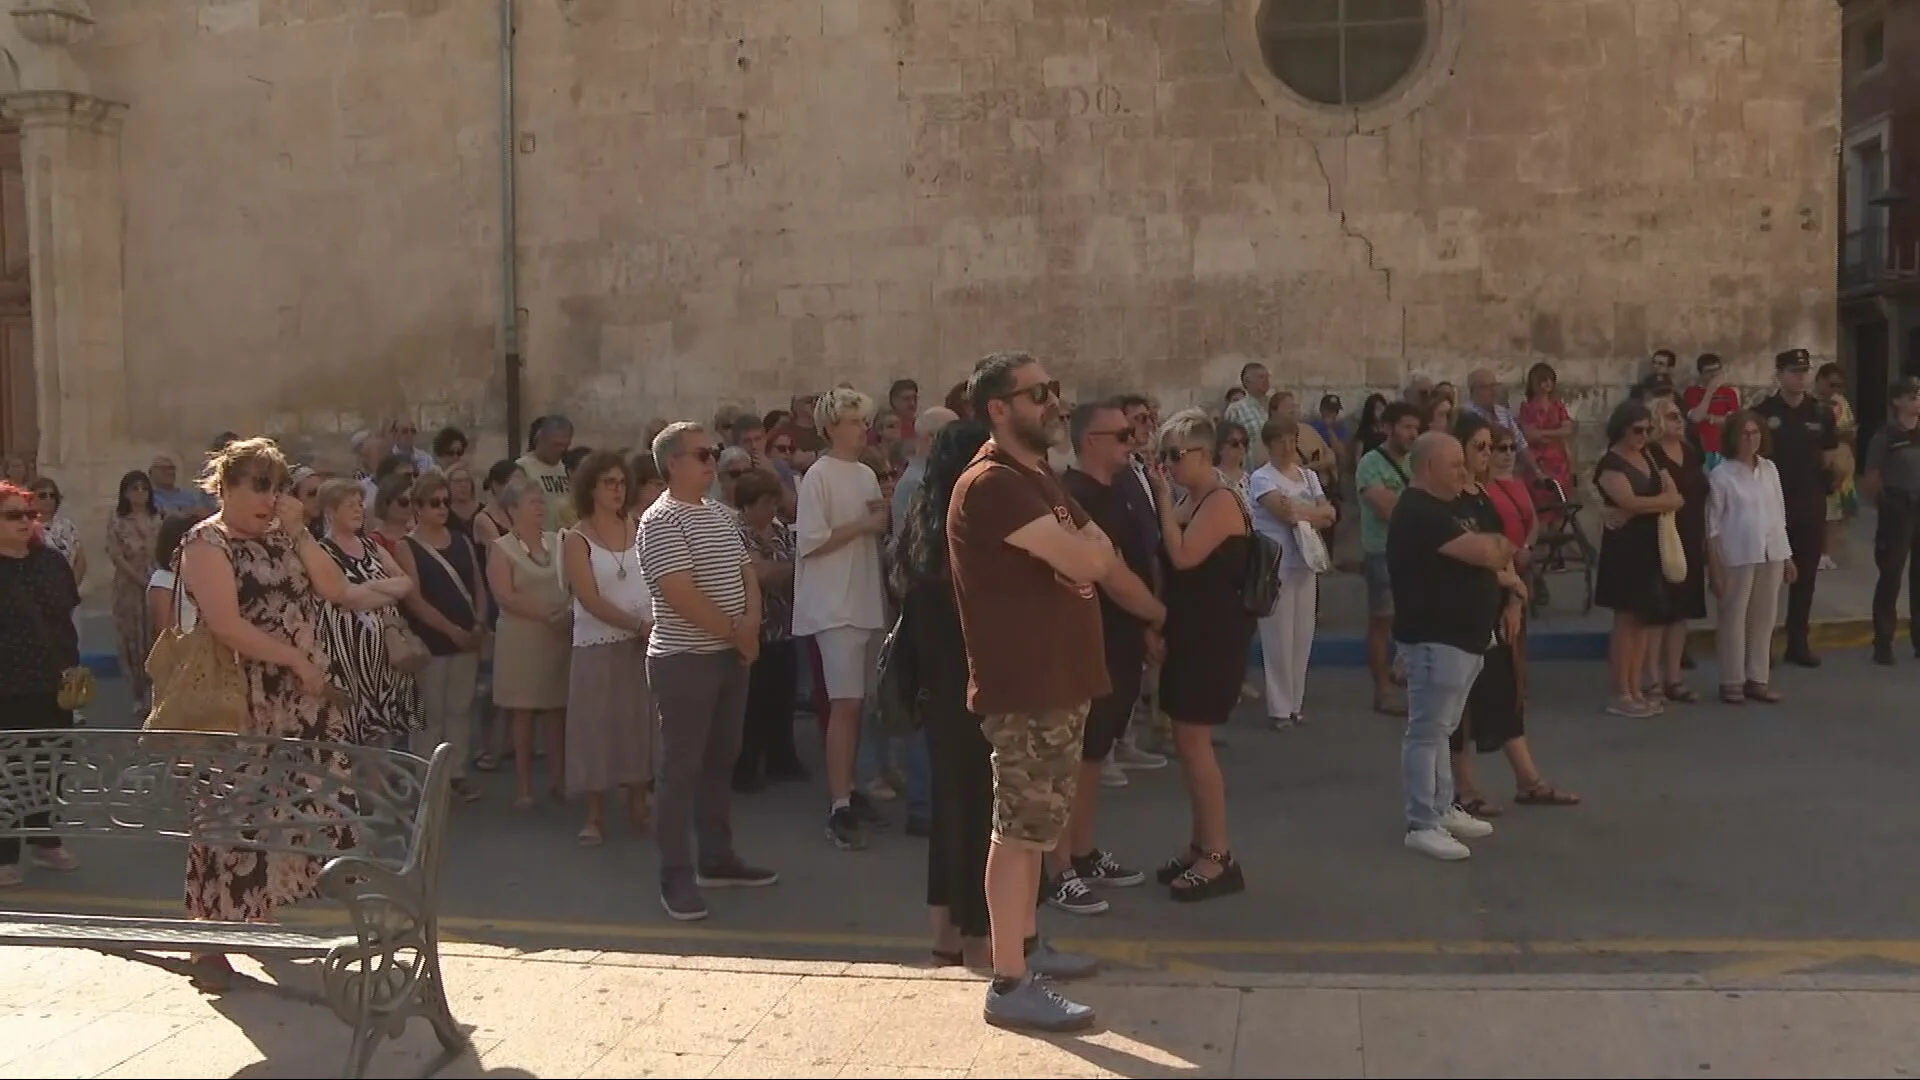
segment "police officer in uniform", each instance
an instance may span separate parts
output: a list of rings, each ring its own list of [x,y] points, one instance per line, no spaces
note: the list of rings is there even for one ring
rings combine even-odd
[[[1824,552],[1826,500],[1839,444],[1836,421],[1832,409],[1808,394],[1812,360],[1806,348],[1784,350],[1776,355],[1777,391],[1752,409],[1768,426],[1772,440],[1774,461],[1783,491],[1787,528],[1797,575],[1788,592],[1785,662],[1805,667],[1819,667],[1820,661],[1810,649],[1809,625],[1820,560]]]
[[[1862,479],[1862,494],[1879,509],[1874,548],[1878,573],[1872,605],[1874,663],[1885,665],[1893,664],[1892,645],[1897,621],[1896,604],[1902,580],[1911,559],[1913,567],[1909,588],[1909,612],[1920,613],[1920,379],[1904,378],[1892,386],[1892,416],[1890,422],[1875,433],[1866,451],[1866,471]],[[1920,633],[1913,637],[1916,656],[1920,658]]]

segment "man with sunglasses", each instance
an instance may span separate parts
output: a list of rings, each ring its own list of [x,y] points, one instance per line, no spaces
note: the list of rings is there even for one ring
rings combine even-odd
[[[953,489],[947,522],[949,562],[969,667],[968,707],[982,718],[982,730],[993,749],[993,833],[985,872],[994,973],[983,1010],[988,1023],[1018,1029],[1065,1031],[1092,1025],[1093,1009],[1060,996],[1034,974],[1065,978],[1093,973],[1092,960],[1056,953],[1038,938],[1036,905],[1044,857],[1061,843],[1072,815],[1089,705],[1111,692],[1096,584],[1108,576],[1116,557],[1114,545],[1047,467],[1047,454],[1061,432],[1059,386],[1029,354],[995,353],[977,365],[969,387],[975,416],[987,421],[993,434]]]

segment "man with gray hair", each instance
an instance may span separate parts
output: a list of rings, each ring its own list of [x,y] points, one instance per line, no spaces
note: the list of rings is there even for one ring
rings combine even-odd
[[[954,411],[941,406],[936,406],[919,413],[915,419],[915,433],[911,441],[910,457],[897,481],[891,505],[891,537],[897,538],[903,526],[912,495],[923,481],[927,457],[935,435],[959,418]]]
[[[1393,636],[1406,663],[1408,716],[1401,749],[1406,820],[1405,847],[1441,860],[1462,860],[1472,853],[1460,840],[1489,836],[1494,827],[1457,806],[1448,740],[1459,724],[1471,688],[1494,641],[1506,591],[1520,586],[1513,569],[1514,546],[1500,533],[1475,533],[1454,506],[1468,482],[1461,443],[1445,432],[1427,432],[1414,441],[1409,457],[1412,481],[1399,496],[1387,527],[1387,553],[1393,597]]]
[[[670,918],[687,922],[708,917],[701,888],[775,885],[778,874],[745,863],[734,850],[730,816],[733,773],[742,742],[749,670],[759,654],[761,593],[734,514],[704,495],[713,481],[717,454],[707,431],[696,423],[669,424],[652,442],[652,455],[667,483],[667,491],[642,514],[638,528],[639,564],[649,589],[656,620],[647,644],[647,677],[654,694],[661,745],[655,796],[656,837],[660,854],[660,901]],[[690,831],[698,838],[697,861]]]

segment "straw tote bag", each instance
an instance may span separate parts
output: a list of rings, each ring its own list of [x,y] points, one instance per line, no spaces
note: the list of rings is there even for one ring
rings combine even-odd
[[[184,570],[176,573],[174,592],[176,626],[159,632],[144,667],[152,682],[154,706],[143,724],[144,730],[239,734],[251,729],[246,679],[234,650],[222,645],[196,616],[191,618],[192,625],[183,629],[180,624],[185,616],[182,605]]]

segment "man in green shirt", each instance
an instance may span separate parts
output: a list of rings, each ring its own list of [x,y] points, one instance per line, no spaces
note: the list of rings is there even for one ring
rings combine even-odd
[[[1369,667],[1374,683],[1374,709],[1388,715],[1405,715],[1405,708],[1394,691],[1392,672],[1392,632],[1394,609],[1386,555],[1388,524],[1401,493],[1409,483],[1406,457],[1421,432],[1422,422],[1417,408],[1405,402],[1392,402],[1384,409],[1381,420],[1387,434],[1384,443],[1361,458],[1356,467],[1356,487],[1359,493],[1362,551],[1362,571],[1368,598],[1367,650]]]

